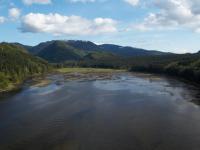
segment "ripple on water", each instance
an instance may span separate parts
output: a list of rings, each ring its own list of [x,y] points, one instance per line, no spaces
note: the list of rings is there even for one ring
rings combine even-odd
[[[122,91],[122,90],[131,92],[131,93],[144,95],[151,96],[156,96],[154,95],[163,96],[169,96],[173,98],[174,99],[183,99],[184,96],[186,100],[187,99],[190,99],[190,95],[188,91],[186,89],[180,87],[180,84],[184,84],[182,83],[177,83],[172,85],[168,80],[157,78],[159,79],[146,78],[142,78],[138,76],[128,75],[126,76],[121,76],[120,78],[113,80],[102,80],[104,81],[98,80],[93,83],[94,87],[102,90],[113,91]],[[183,85],[181,85],[181,87],[183,87]]]
[[[60,90],[63,86],[64,85],[60,85],[53,83],[54,84],[50,84],[46,86],[40,87],[34,86],[30,87],[24,91],[24,94],[32,94],[36,95],[34,94],[39,95],[46,95],[54,92]]]
[[[4,103],[0,103],[0,149],[5,150],[13,150],[17,149],[24,150],[31,150],[33,149],[42,150],[46,149],[51,150],[59,149],[60,150],[106,150],[165,150],[189,150],[198,150],[200,146],[200,110],[198,106],[188,101],[195,98],[195,94],[198,90],[192,89],[190,86],[168,78],[159,78],[148,75],[138,76],[140,75],[132,75],[128,74],[114,74],[112,79],[91,80],[84,80],[80,83],[78,80],[66,82],[61,81],[61,84],[56,84],[61,77],[57,76],[49,76],[49,79],[54,80],[49,84],[42,87],[35,87],[33,86],[24,88],[20,93],[8,98]]]

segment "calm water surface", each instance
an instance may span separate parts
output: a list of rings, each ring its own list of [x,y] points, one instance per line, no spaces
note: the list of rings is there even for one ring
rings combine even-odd
[[[104,80],[79,80],[64,82],[61,76],[55,76],[49,77],[56,82],[43,87],[26,86],[18,93],[2,97],[0,103],[0,150],[200,150],[200,109],[198,105],[199,99],[199,90],[192,86],[174,80],[163,77],[159,78],[151,75],[140,75],[123,73],[113,75],[112,79]]]

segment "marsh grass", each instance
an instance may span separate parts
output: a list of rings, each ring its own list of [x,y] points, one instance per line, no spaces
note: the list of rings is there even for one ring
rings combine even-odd
[[[61,73],[105,73],[120,72],[124,72],[125,70],[108,69],[94,68],[62,68],[55,70]]]

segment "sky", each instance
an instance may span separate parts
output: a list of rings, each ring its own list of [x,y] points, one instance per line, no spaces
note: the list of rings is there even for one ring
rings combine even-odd
[[[80,40],[91,41],[98,44],[106,43],[137,47],[152,50],[157,50],[177,53],[196,52],[200,50],[200,0],[0,0],[0,42],[17,42],[28,45],[35,45],[41,42],[52,40]]]

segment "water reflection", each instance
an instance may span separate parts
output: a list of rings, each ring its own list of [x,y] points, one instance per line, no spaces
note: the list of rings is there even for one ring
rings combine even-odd
[[[24,94],[30,95],[28,94],[36,95],[34,94],[41,95],[46,95],[54,92],[62,88],[62,85],[55,84],[51,84],[43,87],[39,87],[35,86],[31,87],[24,91]]]
[[[184,150],[196,150],[200,148],[200,107],[191,101],[199,101],[198,94],[199,90],[192,86],[167,78],[163,78],[149,75],[127,74],[114,74],[113,79],[107,80],[98,80],[81,82],[75,81],[64,82],[62,78],[57,76],[47,77],[53,80],[51,84],[41,87],[30,86],[25,88],[20,92],[13,96],[7,96],[4,100],[0,102],[0,149],[5,150],[62,150],[130,150],[136,149],[139,150],[175,150],[179,149]],[[57,83],[61,78],[62,82]]]

